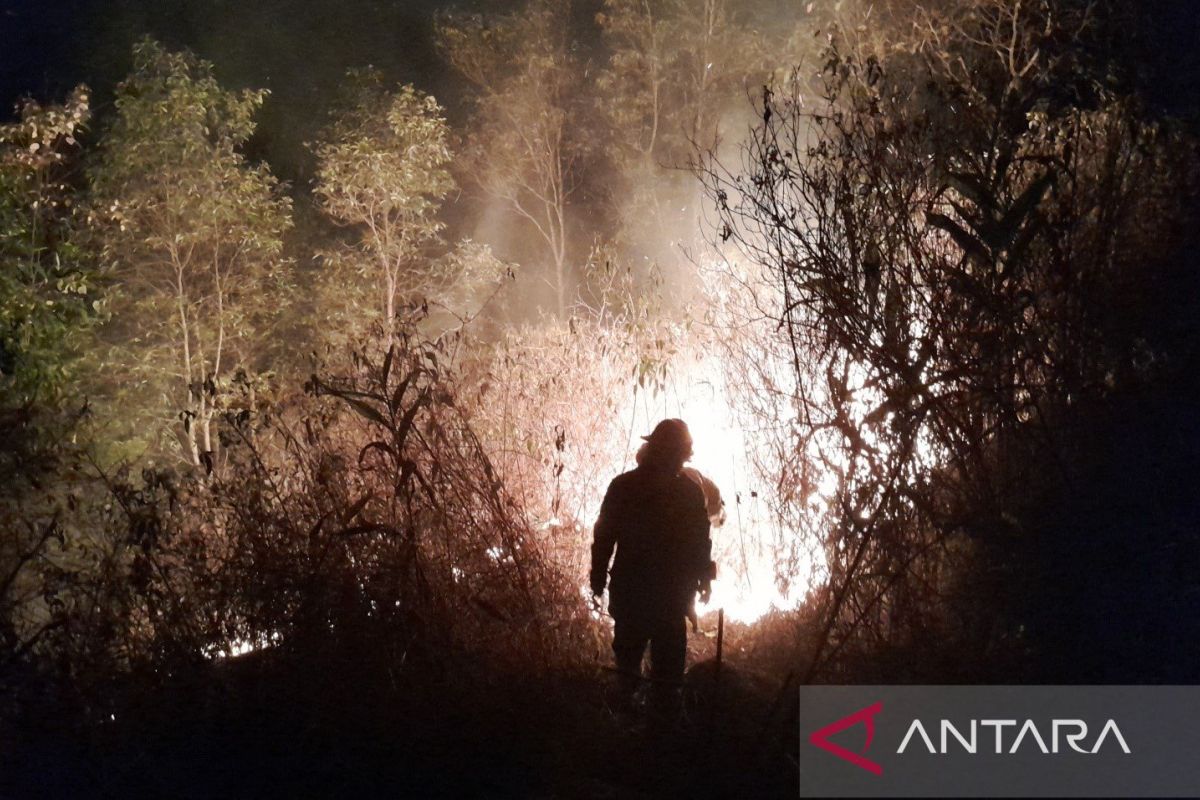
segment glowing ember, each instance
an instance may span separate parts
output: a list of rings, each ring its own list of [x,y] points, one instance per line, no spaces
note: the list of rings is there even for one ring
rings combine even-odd
[[[243,655],[275,646],[281,642],[282,638],[278,632],[274,632],[269,635],[263,634],[253,637],[240,637],[229,642],[223,647],[210,647],[203,652],[204,656],[211,660],[220,660],[230,658],[236,658]]]

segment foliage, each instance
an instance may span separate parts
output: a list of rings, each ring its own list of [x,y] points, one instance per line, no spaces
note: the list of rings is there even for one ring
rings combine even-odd
[[[386,331],[393,327],[401,304],[412,303],[431,285],[453,281],[453,262],[429,258],[428,248],[438,243],[443,224],[436,216],[443,198],[455,187],[448,168],[452,159],[449,130],[435,99],[407,85],[391,91],[384,85],[382,75],[372,71],[352,71],[347,80],[347,102],[334,116],[315,152],[318,160],[315,194],[325,212],[338,224],[354,230],[355,242],[327,255],[326,294],[323,306],[340,308],[335,321],[338,330],[353,339],[373,322],[382,319]]]
[[[355,354],[346,367],[311,377],[303,392],[259,412],[226,412],[228,469],[207,478],[192,472],[148,468],[136,479],[126,468],[104,478],[109,495],[96,525],[107,566],[60,585],[67,588],[53,609],[57,632],[38,645],[100,680],[107,670],[180,668],[245,650],[280,646],[292,652],[387,650],[392,665],[484,651],[490,660],[566,659],[590,633],[582,602],[570,579],[544,557],[456,400],[455,377],[446,346],[429,343],[402,327],[391,347],[377,355]],[[85,597],[100,598],[93,613],[79,604]]]
[[[654,3],[610,0],[596,18],[611,47],[608,67],[600,79],[601,92],[607,90],[619,101],[606,106],[623,147],[666,164],[683,165],[691,158],[693,146],[711,150],[720,139],[721,107],[736,101],[763,57],[762,47],[742,20],[735,21],[728,6],[719,0],[674,0]]]
[[[581,174],[589,149],[582,70],[570,38],[570,4],[533,0],[521,10],[510,14],[490,16],[453,14],[441,15],[437,23],[438,43],[452,65],[475,89],[475,113],[463,171],[488,196],[499,201],[531,228],[544,248],[547,284],[553,293],[555,311],[560,317],[566,315],[572,294],[572,276],[568,275],[570,248],[569,204],[581,181]]]
[[[598,71],[595,87],[599,108],[607,121],[610,140],[604,151],[619,177],[610,191],[621,225],[620,239],[635,262],[648,260],[668,269],[681,261],[681,249],[699,250],[702,188],[687,168],[701,152],[716,151],[731,132],[735,135],[747,125],[746,97],[767,79],[783,47],[777,32],[789,28],[792,18],[756,18],[752,12],[724,0],[607,0],[596,19],[608,51],[607,63]],[[697,279],[689,263],[669,273],[673,283],[686,284]]]
[[[428,315],[421,327],[433,338],[443,333],[462,330],[473,323],[477,330],[489,322],[495,324],[495,315],[490,313],[493,301],[503,292],[506,283],[516,279],[517,267],[496,257],[489,246],[465,238],[437,260],[435,276],[431,276],[422,283],[421,292]]]
[[[89,91],[81,85],[62,104],[43,106],[30,99],[18,105],[18,120],[0,126],[0,532],[0,680],[6,694],[13,690],[7,678],[46,634],[66,624],[64,597],[75,583],[79,569],[93,558],[99,528],[86,519],[95,497],[94,487],[79,479],[81,453],[74,442],[82,415],[75,385],[82,343],[103,309],[88,254],[77,244],[78,173],[82,136],[89,122]]]
[[[917,25],[903,34],[850,26],[830,43],[815,108],[795,81],[791,94],[764,93],[759,124],[744,151],[740,174],[729,174],[711,161],[704,176],[721,221],[720,238],[734,241],[751,264],[763,269],[794,358],[796,462],[811,460],[838,477],[838,516],[825,541],[833,578],[826,601],[829,648],[818,652],[818,663],[857,636],[895,644],[956,635],[970,642],[969,654],[997,644],[1019,651],[1020,619],[982,626],[968,610],[936,601],[961,589],[950,576],[965,575],[964,554],[987,553],[989,585],[1004,583],[1001,553],[1024,534],[1031,493],[1053,492],[1072,477],[1057,436],[1078,407],[1153,377],[1155,358],[1143,338],[1148,320],[1133,301],[1148,267],[1169,253],[1195,163],[1178,134],[1139,115],[1137,105],[1108,88],[1112,80],[1087,55],[1103,50],[1088,6],[983,1],[919,14]]]
[[[90,119],[88,90],[81,86],[61,105],[43,106],[30,99],[19,104],[19,120],[0,126],[0,257],[4,264],[0,276],[0,410],[7,415],[34,404],[55,402],[70,380],[72,353],[89,322],[101,308],[87,260],[71,235],[78,198],[75,181],[81,147],[79,140]]]
[[[103,137],[99,161],[91,175],[96,233],[110,266],[114,288],[113,320],[104,333],[114,350],[101,370],[108,394],[128,402],[152,437],[166,427],[173,433],[185,462],[214,468],[220,445],[215,429],[219,387],[240,369],[254,370],[273,316],[286,294],[285,261],[281,258],[282,236],[289,225],[290,203],[265,165],[251,165],[240,152],[254,130],[253,116],[265,97],[265,91],[228,91],[216,82],[211,64],[188,53],[173,53],[147,38],[134,48],[134,72],[118,87],[115,118]]]
[[[661,389],[671,355],[675,352],[680,336],[679,327],[661,319],[652,300],[642,298],[630,268],[606,248],[595,248],[586,271],[596,276],[594,305],[577,303],[566,321],[544,320],[540,323],[507,327],[496,343],[464,358],[470,364],[469,407],[483,444],[507,489],[516,500],[526,522],[540,536],[557,563],[573,575],[585,576],[591,527],[608,481],[631,461],[639,433],[631,414],[640,393],[651,396]]]

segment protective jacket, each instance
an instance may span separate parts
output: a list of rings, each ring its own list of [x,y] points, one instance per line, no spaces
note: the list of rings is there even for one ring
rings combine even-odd
[[[594,528],[591,569],[591,585],[596,594],[604,590],[607,581],[609,561],[615,548],[611,576],[609,608],[615,618],[632,614],[681,619],[686,615],[694,593],[711,570],[710,524],[703,490],[690,477],[647,465],[642,465],[615,478],[609,486]]]

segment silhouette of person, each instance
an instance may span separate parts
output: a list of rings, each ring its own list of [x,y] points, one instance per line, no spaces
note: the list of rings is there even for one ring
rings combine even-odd
[[[711,557],[710,522],[703,485],[682,470],[692,454],[692,438],[684,421],[668,418],[657,425],[638,453],[636,468],[615,478],[608,488],[594,530],[590,579],[592,592],[599,597],[608,585],[610,612],[614,620],[613,648],[622,703],[629,705],[641,679],[643,655],[649,643],[651,658],[651,696],[659,707],[673,708],[677,702],[686,660],[686,620],[696,591],[709,592],[714,567]]]
[[[702,490],[705,498],[706,512],[710,522],[710,529],[722,526],[726,520],[726,514],[724,501],[716,484],[694,467],[686,466],[681,470],[681,474],[695,482]],[[711,582],[716,576],[716,566],[715,562],[710,565],[708,572],[701,581],[699,595],[701,602],[708,603],[711,596]],[[689,605],[687,616],[694,632],[699,632],[699,621],[695,606],[694,596]]]

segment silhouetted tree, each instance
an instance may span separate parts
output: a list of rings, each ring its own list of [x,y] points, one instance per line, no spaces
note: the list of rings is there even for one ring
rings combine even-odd
[[[719,233],[767,278],[795,371],[795,456],[837,476],[836,518],[825,542],[832,576],[826,600],[826,629],[813,668],[857,635],[876,644],[921,641],[943,623],[972,643],[966,662],[999,643],[1020,647],[1017,621],[977,620],[968,608],[943,603],[970,552],[1000,552],[1027,530],[1023,512],[1032,492],[1051,491],[1071,478],[1058,437],[1077,407],[1152,377],[1155,358],[1141,336],[1145,270],[1169,252],[1195,164],[1177,131],[1146,119],[1108,76],[1111,65],[1093,61],[1106,30],[1090,4],[977,0],[952,7],[918,7],[912,27],[851,18],[835,31],[813,91],[802,74],[780,93],[765,89],[759,119],[736,173],[710,161],[704,175],[719,217]]]

